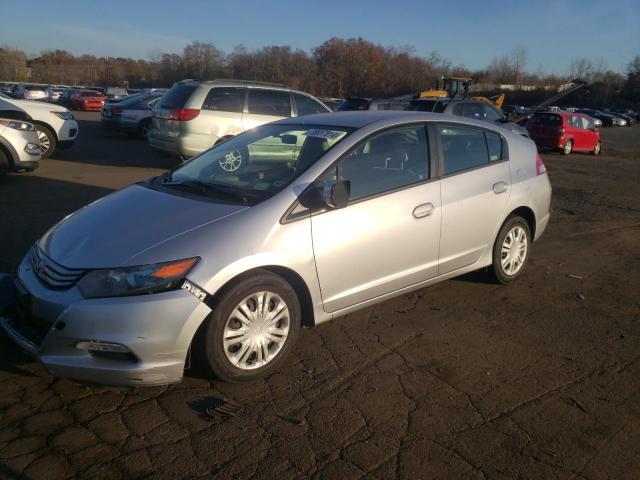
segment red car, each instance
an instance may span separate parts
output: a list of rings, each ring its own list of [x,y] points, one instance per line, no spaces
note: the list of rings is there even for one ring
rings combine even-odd
[[[92,90],[80,90],[72,95],[70,99],[70,107],[75,110],[94,111],[101,111],[104,106],[107,97],[98,91]]]
[[[579,113],[560,111],[556,112],[538,112],[527,123],[527,129],[531,138],[539,147],[559,150],[567,156],[573,151],[580,152],[589,152],[596,155],[600,153],[602,144],[600,133],[595,127],[595,121],[590,116]]]

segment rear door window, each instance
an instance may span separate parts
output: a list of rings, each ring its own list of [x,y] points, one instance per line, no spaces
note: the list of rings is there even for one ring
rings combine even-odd
[[[297,111],[297,115],[300,116],[319,113],[325,113],[328,111],[323,105],[309,97],[305,95],[295,93],[293,94],[296,105]]]
[[[162,108],[171,109],[182,109],[190,97],[197,87],[196,85],[174,85],[162,98],[158,105]]]
[[[444,163],[444,173],[445,175],[484,165],[489,163],[489,154],[485,137],[485,132],[481,129],[470,128],[454,125],[445,125],[439,124],[436,129],[441,145]]]
[[[502,159],[504,155],[503,142],[502,138],[497,134],[489,132],[485,132],[487,142],[487,146],[489,151],[489,157],[490,161],[497,161]]]
[[[290,96],[288,91],[284,91],[261,89],[249,89],[248,104],[248,112],[251,114],[265,115],[283,117],[291,117],[291,109]]]
[[[211,89],[204,101],[202,107],[203,110],[209,110],[242,113],[244,110],[246,89],[242,87],[217,87]]]

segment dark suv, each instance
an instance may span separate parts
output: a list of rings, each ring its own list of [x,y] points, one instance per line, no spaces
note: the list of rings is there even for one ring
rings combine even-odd
[[[411,101],[408,110],[432,112],[466,117],[498,124],[514,132],[528,138],[529,134],[525,128],[509,121],[503,111],[494,106],[482,101],[467,99],[451,99],[447,98],[433,99],[415,99]]]

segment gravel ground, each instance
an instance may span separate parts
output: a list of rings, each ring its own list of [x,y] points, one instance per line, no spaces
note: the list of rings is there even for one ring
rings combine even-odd
[[[189,373],[180,385],[132,390],[86,386],[52,377],[37,363],[0,335],[0,478],[279,478],[332,478],[627,479],[640,477],[640,127],[605,129],[603,156],[544,154],[554,192],[552,222],[536,246],[525,274],[515,284],[505,287],[490,283],[482,272],[432,286],[302,332],[299,345],[283,369],[266,380],[244,385],[227,385]],[[177,163],[152,152],[144,142],[100,131],[97,114],[81,114],[81,136],[74,148],[55,155],[32,174],[13,174],[0,179],[0,271],[13,270],[27,248],[53,224],[79,207],[130,183],[159,173]],[[244,409],[235,421],[206,417],[204,410],[222,399],[239,403]]]

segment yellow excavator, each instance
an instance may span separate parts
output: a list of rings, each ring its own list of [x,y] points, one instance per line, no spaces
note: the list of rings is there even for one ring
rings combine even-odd
[[[467,98],[488,103],[501,109],[505,99],[505,93],[490,98],[479,96],[475,96],[469,97],[469,89],[472,79],[468,77],[454,77],[442,76],[437,79],[435,88],[420,92],[419,98]]]

